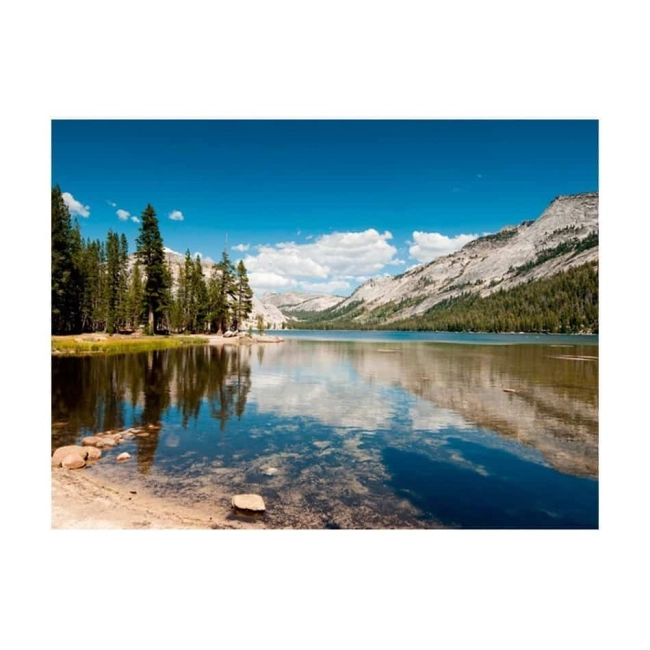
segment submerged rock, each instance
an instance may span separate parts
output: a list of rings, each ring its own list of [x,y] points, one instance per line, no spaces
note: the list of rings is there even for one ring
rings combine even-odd
[[[81,454],[77,453],[73,453],[65,456],[62,461],[62,466],[67,469],[77,469],[82,468],[87,464]]]
[[[84,461],[88,455],[88,449],[81,446],[73,445],[66,445],[68,446],[61,447],[55,450],[52,457],[52,465],[57,467],[60,466],[65,457],[72,454],[78,454]]]
[[[268,476],[272,476],[276,474],[278,471],[278,469],[274,467],[269,467],[263,471],[264,474]]]
[[[116,459],[119,462],[126,461],[130,459],[131,459],[131,455],[127,452],[122,452],[124,453],[119,454]]]
[[[265,512],[266,509],[264,501],[261,496],[253,494],[240,494],[232,497],[232,505],[233,509],[246,512],[261,513]]]

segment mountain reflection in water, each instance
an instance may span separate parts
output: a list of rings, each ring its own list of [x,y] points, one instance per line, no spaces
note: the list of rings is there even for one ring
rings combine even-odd
[[[286,340],[284,344],[231,347],[198,347],[124,355],[52,359],[52,446],[75,443],[94,432],[151,424],[162,424],[160,431],[122,443],[118,451],[129,451],[137,462],[121,464],[100,461],[91,471],[117,481],[138,481],[158,494],[190,503],[211,503],[240,491],[261,493],[270,505],[265,524],[274,527],[348,528],[454,526],[488,528],[598,527],[598,346],[500,345],[464,345]]]

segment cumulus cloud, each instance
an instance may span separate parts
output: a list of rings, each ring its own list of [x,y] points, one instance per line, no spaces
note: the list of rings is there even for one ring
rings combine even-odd
[[[135,223],[140,223],[140,219],[136,216],[131,216],[131,221]]]
[[[251,285],[254,286],[253,277],[257,278],[258,286],[269,287],[272,283],[274,290],[296,286],[298,282],[305,288],[311,287],[320,292],[349,290],[351,286],[347,280],[361,276],[373,276],[382,271],[389,264],[401,263],[395,257],[397,249],[389,243],[393,235],[387,231],[380,234],[375,228],[360,232],[338,232],[322,235],[307,243],[282,242],[272,246],[268,245],[257,246],[255,253],[249,253],[243,261],[250,272]]]
[[[454,237],[450,237],[437,233],[428,233],[416,231],[413,234],[413,241],[409,251],[412,258],[422,263],[429,262],[437,258],[454,252],[460,249],[469,242],[477,238],[478,234],[461,234]]]
[[[122,209],[118,209],[116,212],[117,215],[120,220],[124,221],[128,220],[131,215],[128,211]]]
[[[112,207],[117,207],[117,204],[109,200],[106,200],[107,204]]]
[[[248,275],[250,285],[255,292],[272,291],[284,290],[290,288],[296,287],[298,283],[294,280],[272,272],[250,272]]]
[[[169,215],[169,219],[176,221],[183,221],[184,217],[183,213],[179,210],[173,210]]]
[[[83,205],[73,197],[73,195],[67,192],[63,192],[62,197],[69,211],[72,216],[80,216],[85,218],[89,217],[90,213],[90,208],[87,204],[86,206]]]
[[[250,246],[249,244],[239,244],[232,247],[232,250],[235,250],[240,252],[244,252],[249,250]]]
[[[349,282],[345,280],[333,280],[328,282],[304,282],[300,283],[300,288],[308,292],[332,294],[336,294],[338,292],[347,292],[352,288]]]

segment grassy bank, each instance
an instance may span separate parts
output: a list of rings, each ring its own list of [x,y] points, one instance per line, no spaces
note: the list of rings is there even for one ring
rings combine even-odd
[[[205,338],[192,336],[145,336],[131,337],[123,336],[84,335],[80,336],[52,336],[51,350],[54,355],[108,354],[157,350],[193,345],[205,345],[209,340]]]

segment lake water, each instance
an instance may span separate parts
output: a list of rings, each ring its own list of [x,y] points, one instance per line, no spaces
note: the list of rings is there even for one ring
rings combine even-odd
[[[598,528],[598,346],[596,337],[362,332],[285,332],[285,343],[218,347],[212,346],[100,357],[52,357],[52,447],[78,443],[82,437],[100,431],[150,424],[162,424],[159,433],[122,442],[86,471],[187,505],[227,507],[233,493],[261,493],[268,511],[259,526],[314,528]],[[131,453],[134,460],[119,464],[112,461],[122,450]]]

